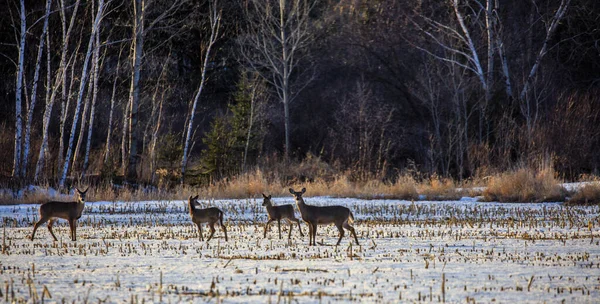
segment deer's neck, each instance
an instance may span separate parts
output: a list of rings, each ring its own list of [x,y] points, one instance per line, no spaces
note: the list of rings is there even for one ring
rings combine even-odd
[[[82,216],[81,215],[85,207],[85,201],[80,198],[78,200],[77,210],[78,212],[78,216]]]
[[[304,198],[299,198],[301,199],[297,199],[296,202],[297,205],[300,211],[304,210],[307,205],[305,203],[303,199]]]

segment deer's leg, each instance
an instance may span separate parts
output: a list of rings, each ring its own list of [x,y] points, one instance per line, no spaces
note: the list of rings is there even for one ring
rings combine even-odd
[[[312,230],[313,238],[313,245],[316,246],[316,241],[317,229],[318,225],[315,223],[312,224],[313,228],[313,232]]]
[[[288,219],[289,224],[289,228],[288,239],[289,240],[291,239],[291,235],[293,227],[293,225],[292,221]]]
[[[340,225],[339,223],[339,226],[336,222],[336,227],[338,228],[339,234],[339,238],[337,244],[336,242],[336,246],[339,245],[345,233],[343,228],[341,223]]]
[[[74,233],[76,228],[75,227],[75,223],[74,219],[70,219],[68,220],[69,224],[71,233],[71,237],[72,241],[76,241],[75,236],[74,238]]]
[[[221,225],[220,225],[223,231],[226,243],[228,241],[227,232],[225,225],[224,226],[221,222]]]
[[[301,226],[300,225],[300,221],[298,219],[294,219],[297,223],[299,228],[300,234],[302,237],[304,236],[302,232]]]
[[[57,239],[53,232],[52,228],[55,221],[54,219],[50,219],[48,222],[48,226],[47,224],[48,229],[55,241],[57,241]]]
[[[281,222],[280,224],[281,220],[279,219],[277,220],[278,224],[278,229],[279,235],[279,239],[282,239],[281,232]]]
[[[352,226],[351,227],[347,221],[346,221],[343,226],[348,230],[349,230],[354,237],[357,245],[359,245],[359,242],[355,232],[355,230]]]
[[[199,231],[199,240],[202,241],[203,241],[203,235],[201,225],[201,223],[196,223],[197,226]]]
[[[42,217],[39,221],[34,224],[34,228],[31,236],[31,240],[33,241],[36,231],[40,225],[41,225],[47,221],[49,220],[49,218]]]
[[[208,243],[212,238],[215,232],[214,223],[215,222],[211,222],[210,224],[209,222],[209,227],[211,232],[209,238],[207,240]]]
[[[312,229],[312,224],[307,222],[309,229],[309,246],[313,245],[312,244],[312,233],[313,227]]]
[[[270,223],[274,221],[274,219],[269,219],[265,226],[264,232],[264,236],[262,237],[266,238],[267,231],[270,224]]]

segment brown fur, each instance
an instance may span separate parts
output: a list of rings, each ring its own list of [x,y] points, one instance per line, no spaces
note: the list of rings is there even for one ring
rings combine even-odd
[[[223,212],[219,209],[214,207],[203,209],[196,208],[197,201],[198,195],[194,197],[190,196],[188,201],[189,205],[189,212],[193,223],[198,227],[199,233],[199,237],[200,241],[203,241],[203,235],[201,225],[203,223],[208,223],[211,232],[209,238],[208,236],[207,242],[211,240],[215,232],[214,224],[218,222],[223,230],[226,242],[228,240],[227,233],[225,225],[223,223]]]
[[[301,213],[303,220],[309,225],[309,245],[316,245],[316,234],[318,225],[324,225],[333,223],[338,228],[340,235],[336,245],[340,244],[341,240],[345,233],[343,228],[349,230],[354,237],[358,246],[359,244],[354,228],[349,224],[354,221],[354,217],[349,209],[343,206],[325,206],[323,207],[310,205],[306,205],[302,197],[306,190],[304,187],[301,192],[297,192],[290,188],[289,191],[295,198],[296,203]]]
[[[33,240],[37,229],[41,225],[46,222],[48,222],[48,228],[55,241],[58,241],[52,230],[52,227],[57,218],[65,219],[69,222],[71,237],[72,241],[76,241],[76,221],[80,218],[85,207],[85,201],[87,190],[83,191],[76,189],[77,201],[73,202],[67,202],[53,201],[47,202],[41,205],[39,210],[40,220],[35,223],[33,232],[30,239]]]
[[[279,206],[273,206],[271,200],[271,195],[267,196],[263,193],[263,202],[262,206],[266,207],[269,218],[264,230],[264,237],[266,238],[267,231],[270,223],[276,220],[278,224],[279,236],[280,240],[282,238],[281,233],[281,220],[285,219],[289,222],[290,226],[289,230],[288,239],[290,239],[293,226],[293,222],[297,222],[301,236],[304,236],[300,225],[300,221],[296,218],[293,206],[288,204]]]

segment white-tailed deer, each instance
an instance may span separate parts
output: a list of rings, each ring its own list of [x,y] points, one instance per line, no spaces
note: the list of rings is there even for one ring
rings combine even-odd
[[[309,225],[309,245],[316,245],[316,234],[318,225],[324,225],[333,223],[338,228],[340,235],[336,245],[339,245],[344,234],[344,228],[350,231],[354,237],[358,246],[359,244],[354,228],[350,225],[354,220],[353,214],[348,208],[341,206],[314,206],[305,204],[302,195],[307,191],[304,187],[301,192],[297,192],[290,188],[289,191],[294,197],[303,219]]]
[[[266,207],[269,218],[264,231],[264,237],[266,238],[267,231],[270,223],[276,220],[278,224],[279,236],[280,240],[282,238],[281,233],[281,225],[280,221],[286,218],[290,225],[288,239],[290,239],[293,226],[293,222],[297,222],[301,236],[304,236],[300,225],[300,221],[296,218],[293,206],[289,204],[278,206],[273,206],[271,201],[272,195],[267,196],[264,194],[262,194],[264,199],[262,206]]]
[[[203,235],[201,225],[203,223],[208,223],[211,232],[209,238],[208,236],[207,242],[211,240],[215,232],[214,224],[219,222],[224,234],[226,242],[228,241],[226,228],[223,223],[223,212],[219,209],[214,207],[203,209],[196,208],[197,200],[199,196],[198,195],[194,197],[190,196],[188,201],[189,203],[189,212],[193,223],[195,223],[199,230],[199,237],[200,241],[203,241]]]
[[[76,222],[81,216],[85,206],[86,194],[89,188],[84,191],[81,191],[76,188],[77,201],[71,202],[51,201],[41,204],[39,211],[40,219],[35,223],[32,235],[30,236],[33,241],[37,228],[45,222],[49,222],[47,226],[54,240],[58,241],[52,230],[52,227],[57,218],[66,219],[69,223],[72,241],[76,241]]]

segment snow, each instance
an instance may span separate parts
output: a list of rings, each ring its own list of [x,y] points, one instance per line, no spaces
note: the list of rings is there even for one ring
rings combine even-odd
[[[36,205],[0,206],[5,251],[0,256],[0,289],[9,300],[34,302],[34,297],[41,300],[43,288],[47,288],[54,302],[191,302],[258,303],[286,301],[309,302],[407,302],[444,300],[450,303],[470,301],[535,303],[550,302],[588,303],[596,301],[600,295],[600,207],[566,207],[559,203],[519,204],[485,203],[466,197],[459,201],[423,202],[383,200],[340,199],[325,197],[306,197],[306,203],[317,205],[344,205],[351,209],[356,220],[354,224],[361,244],[350,244],[349,232],[345,235],[340,246],[335,246],[339,231],[332,225],[319,227],[316,246],[308,247],[308,227],[301,222],[305,237],[301,238],[295,226],[289,243],[286,238],[289,225],[282,222],[282,240],[278,239],[277,225],[273,225],[264,240],[263,231],[267,216],[261,200],[218,200],[204,203],[224,210],[229,239],[226,243],[219,227],[210,243],[199,241],[196,227],[192,226],[185,201],[117,202],[88,202],[77,229],[77,242],[68,241],[68,227],[62,219],[53,226],[59,241],[54,243],[46,228],[39,229],[33,242],[29,240],[33,223],[38,218]],[[273,198],[274,205],[293,203],[293,198]],[[442,294],[442,276],[446,290]]]

